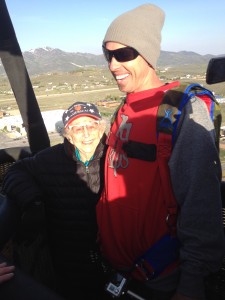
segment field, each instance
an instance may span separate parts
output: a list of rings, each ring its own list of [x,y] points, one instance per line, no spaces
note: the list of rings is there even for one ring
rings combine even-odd
[[[118,89],[113,78],[107,69],[91,69],[89,70],[85,70],[66,73],[59,73],[45,74],[32,77],[31,78],[32,85],[41,111],[45,111],[57,109],[65,109],[75,101],[87,101],[95,103],[100,100],[107,99],[116,99],[119,101],[122,94]],[[19,110],[17,104],[13,95],[7,78],[3,77],[0,81],[0,109],[11,113],[15,110]],[[106,111],[103,107],[102,111],[107,114],[110,114],[110,111]]]
[[[111,74],[107,68],[93,68],[91,69],[83,69],[76,71],[65,73],[57,73],[43,74],[31,77],[32,85],[41,111],[45,111],[59,109],[65,109],[75,101],[87,101],[95,103],[98,101],[106,99],[111,99],[116,100],[119,104],[124,94],[119,91],[115,82]],[[0,79],[0,110],[11,115],[19,114],[18,106],[11,90],[10,85],[6,76],[2,76]],[[192,82],[197,80],[192,79],[198,77],[197,81],[212,90],[217,94],[225,98],[225,83],[216,84],[211,86],[205,85],[204,69],[191,70],[192,78],[185,80]],[[185,75],[184,71],[180,69],[175,69],[164,73],[163,80],[166,82],[174,80],[175,75],[180,78]],[[99,106],[99,109],[104,117],[110,118],[117,107],[105,107]],[[222,125],[225,126],[225,104],[221,104],[223,118]],[[51,142],[53,144],[61,140],[61,137],[54,135],[53,134]],[[225,150],[221,149],[221,159],[225,162]]]
[[[107,68],[94,68],[84,69],[86,68],[75,71],[60,73],[54,73],[42,74],[30,77],[34,91],[39,103],[41,110],[48,110],[58,108],[65,109],[68,105],[68,103],[75,102],[76,100],[93,101],[93,102],[107,98],[118,97],[122,94],[118,90],[115,81]],[[225,83],[214,84],[210,86],[205,83],[205,66],[197,66],[191,68],[185,65],[183,66],[174,68],[158,70],[158,74],[165,83],[174,80],[179,80],[187,82],[199,82],[219,95],[225,98]],[[8,109],[9,105],[15,109],[16,105],[10,85],[6,76],[0,76],[0,110]]]

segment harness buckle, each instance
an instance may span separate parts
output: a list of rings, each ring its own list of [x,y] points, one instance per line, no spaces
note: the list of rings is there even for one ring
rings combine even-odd
[[[155,272],[151,265],[145,260],[143,258],[141,261],[135,264],[135,268],[134,272],[136,271],[138,276],[142,278],[140,279],[147,281],[153,279],[155,276]]]

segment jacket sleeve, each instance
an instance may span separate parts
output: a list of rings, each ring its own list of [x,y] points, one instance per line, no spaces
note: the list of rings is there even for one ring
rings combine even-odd
[[[10,167],[5,176],[3,181],[2,188],[2,192],[15,201],[21,211],[22,212],[28,208],[32,204],[37,200],[40,201],[42,196],[42,192],[39,186],[38,182],[35,177],[36,174],[38,174],[38,166],[36,157],[29,157],[16,162]]]
[[[14,202],[10,199],[1,194],[0,195],[0,251],[1,251],[6,242],[12,237],[16,229],[19,224],[19,219],[20,221],[18,210]]]
[[[215,134],[213,124],[209,116],[205,103],[201,100],[197,98],[193,98],[191,102],[186,105],[185,110],[179,125],[178,136],[169,163],[173,188],[179,207],[179,211],[177,229],[177,233],[182,245],[180,250],[181,272],[178,292],[189,297],[204,299],[204,277],[210,273],[218,270],[221,264],[224,253],[224,235],[222,217],[222,202],[220,193],[221,175],[221,166],[218,152],[215,145]]]

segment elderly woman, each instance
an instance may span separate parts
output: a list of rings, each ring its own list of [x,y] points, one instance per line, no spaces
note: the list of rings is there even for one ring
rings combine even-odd
[[[105,123],[95,105],[91,103],[76,102],[64,112],[62,119],[64,126],[64,143],[56,145],[39,152],[35,156],[18,161],[8,170],[3,183],[3,192],[16,203],[23,215],[32,203],[41,201],[44,203],[48,241],[54,269],[56,291],[66,299],[101,299],[101,291],[103,291],[103,269],[98,255],[97,238],[97,226],[95,209],[103,187],[103,173],[105,150]]]

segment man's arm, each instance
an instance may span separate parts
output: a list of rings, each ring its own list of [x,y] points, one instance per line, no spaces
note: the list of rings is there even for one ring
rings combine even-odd
[[[179,133],[169,164],[174,192],[179,205],[179,212],[177,228],[177,233],[182,245],[180,252],[180,280],[177,291],[182,295],[195,299],[204,299],[204,278],[211,272],[217,271],[220,266],[224,252],[224,235],[222,217],[222,204],[220,192],[221,174],[221,167],[218,153],[215,144],[213,126],[207,111],[205,103],[201,100],[196,100],[186,105],[185,110]]]

